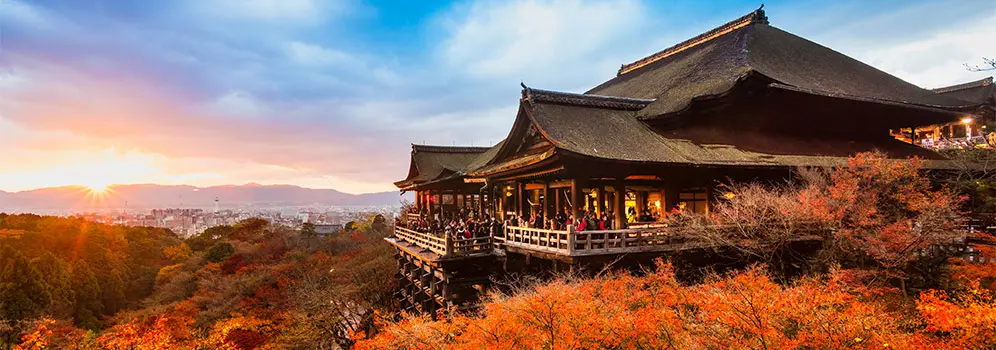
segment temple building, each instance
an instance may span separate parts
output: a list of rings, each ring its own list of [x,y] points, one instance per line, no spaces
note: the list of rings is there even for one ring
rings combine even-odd
[[[487,288],[472,275],[492,271],[498,258],[506,268],[514,258],[550,260],[553,267],[573,268],[578,264],[620,254],[663,255],[694,246],[693,242],[677,242],[654,229],[656,220],[674,209],[706,213],[712,204],[730,195],[721,191],[722,182],[785,181],[798,166],[831,167],[846,164],[849,155],[878,150],[893,158],[921,157],[928,167],[946,167],[946,160],[936,152],[896,139],[889,131],[955,123],[976,116],[983,102],[945,91],[928,91],[838,52],[770,25],[762,8],[744,16],[668,48],[622,66],[614,77],[582,93],[543,90],[523,85],[517,113],[505,140],[490,148],[452,147],[413,145],[409,175],[395,184],[403,191],[416,191],[416,209],[407,219],[447,221],[457,213],[515,223],[487,236],[461,239],[401,226],[388,241],[397,247],[407,285],[406,298],[414,305],[444,306],[455,301],[453,283],[465,283],[464,297]],[[576,228],[545,224],[559,216],[579,218],[586,215],[611,218],[611,227],[579,234]],[[430,300],[415,298],[415,294],[432,296]]]
[[[893,131],[893,135],[898,139],[928,148],[935,149],[984,147],[996,147],[996,136],[991,136],[996,126],[996,88],[993,84],[993,77],[941,88],[931,89],[936,93],[961,100],[967,103],[977,105],[972,117],[967,117],[955,122],[925,126],[916,128],[905,128]]]

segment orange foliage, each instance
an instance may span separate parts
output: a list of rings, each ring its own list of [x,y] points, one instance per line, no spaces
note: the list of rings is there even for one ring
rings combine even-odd
[[[487,303],[480,317],[458,315],[435,323],[423,317],[407,319],[392,325],[372,339],[357,344],[360,349],[416,348],[425,349],[445,347],[461,349],[538,347],[557,349],[580,348],[844,348],[855,347],[876,348],[891,347],[908,348],[919,342],[917,335],[902,333],[893,321],[894,317],[875,305],[862,302],[829,282],[807,280],[787,287],[774,283],[758,269],[708,281],[695,287],[678,285],[670,266],[665,265],[644,278],[627,275],[573,282],[560,280],[511,297],[500,297]]]
[[[191,327],[194,321],[190,316],[179,314],[175,315],[171,314],[144,321],[136,320],[132,322],[115,326],[102,334],[97,340],[101,348],[112,349],[151,349],[190,348],[195,344],[196,338],[192,332]]]
[[[800,192],[800,199],[815,218],[838,226],[834,239],[836,245],[843,251],[859,258],[863,256],[874,260],[881,267],[895,274],[909,262],[917,258],[914,253],[935,245],[952,243],[963,234],[956,230],[954,219],[958,214],[956,209],[960,199],[947,189],[937,190],[931,187],[929,179],[921,174],[922,160],[895,161],[888,159],[882,153],[861,153],[849,158],[848,166],[834,170],[826,184],[811,183]]]
[[[943,291],[929,291],[921,294],[917,307],[927,324],[927,330],[935,333],[938,338],[944,342],[944,346],[948,348],[966,348],[989,349],[996,347],[996,294],[991,290],[980,288],[978,283],[971,283],[965,291],[951,295]]]

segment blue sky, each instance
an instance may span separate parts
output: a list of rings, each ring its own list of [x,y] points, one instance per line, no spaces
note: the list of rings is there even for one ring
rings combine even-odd
[[[139,1],[79,0],[40,1],[0,0],[0,149],[0,191],[90,182],[192,184],[286,183],[359,192],[387,190],[406,173],[410,143],[491,145],[505,136],[514,117],[521,82],[540,88],[581,92],[613,76],[618,67],[752,11],[760,4],[747,1],[472,1],[450,2],[417,1],[217,0]],[[764,4],[771,24],[837,50],[923,87],[935,87],[983,78],[989,74],[969,72],[962,65],[996,55],[996,1],[769,1]]]

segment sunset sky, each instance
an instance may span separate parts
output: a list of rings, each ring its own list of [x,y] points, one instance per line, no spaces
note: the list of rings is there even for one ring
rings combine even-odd
[[[582,92],[615,74],[618,67],[757,9],[758,1],[479,1],[455,2],[416,1],[204,0],[146,1],[76,0],[44,1],[0,0],[0,190],[9,191],[74,184],[143,183],[209,185],[246,183],[291,184],[356,193],[390,190],[407,172],[410,143],[493,145],[507,134],[517,107],[520,81],[539,88]],[[963,63],[981,63],[981,57],[996,57],[996,2],[990,0],[928,1],[764,1],[770,24],[837,50],[928,89],[978,79],[994,74],[967,71]]]

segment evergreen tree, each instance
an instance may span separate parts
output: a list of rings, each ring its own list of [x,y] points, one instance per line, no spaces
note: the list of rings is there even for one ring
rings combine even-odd
[[[0,251],[0,316],[5,319],[12,320],[24,320],[37,316],[48,307],[51,301],[51,296],[46,287],[41,275],[23,254],[5,245]]]
[[[75,296],[71,286],[68,263],[49,252],[45,252],[42,256],[34,259],[32,263],[40,274],[51,296],[51,303],[46,312],[57,318],[64,318],[72,315],[75,301]]]
[[[92,330],[96,330],[102,327],[98,317],[102,314],[103,308],[100,286],[96,277],[85,261],[79,259],[73,263],[71,274],[71,284],[75,294],[76,303],[74,313],[74,320],[78,326]]]

